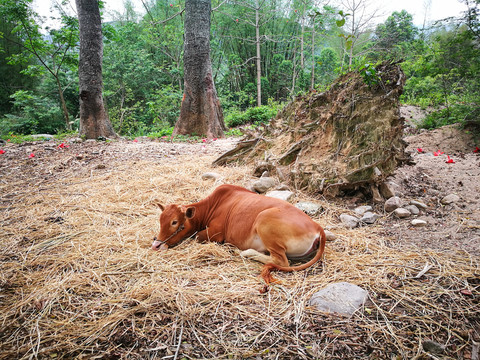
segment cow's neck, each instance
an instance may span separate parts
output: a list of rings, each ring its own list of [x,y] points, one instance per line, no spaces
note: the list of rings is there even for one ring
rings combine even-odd
[[[212,219],[215,208],[215,205],[210,197],[205,198],[205,199],[193,204],[189,205],[190,206],[195,207],[195,216],[190,220],[192,224],[195,231],[200,231],[205,229]]]

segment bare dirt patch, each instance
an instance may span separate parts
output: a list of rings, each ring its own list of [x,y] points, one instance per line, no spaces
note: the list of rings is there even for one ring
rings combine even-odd
[[[241,259],[234,249],[216,244],[199,244],[189,240],[161,255],[150,250],[151,241],[158,229],[158,209],[152,204],[157,200],[166,203],[191,203],[203,198],[222,182],[248,186],[253,169],[245,166],[212,167],[211,162],[235,143],[235,138],[208,143],[185,144],[143,141],[65,143],[70,147],[58,148],[59,142],[34,143],[4,146],[5,154],[0,155],[0,315],[0,358],[80,358],[129,359],[166,358],[359,359],[383,358],[430,359],[421,345],[428,339],[445,347],[444,353],[435,357],[471,359],[475,356],[475,344],[480,340],[479,279],[480,268],[478,255],[456,249],[451,237],[444,241],[451,248],[447,252],[435,242],[417,241],[422,235],[389,216],[375,226],[344,230],[337,218],[345,209],[345,202],[332,202],[325,199],[312,199],[298,191],[296,199],[318,201],[326,211],[316,220],[336,233],[337,239],[327,245],[325,260],[304,272],[276,275],[282,282],[263,295],[258,292],[262,285],[258,276],[262,265]],[[350,281],[369,291],[370,299],[365,309],[349,319],[322,313],[306,305],[312,294],[329,283]],[[416,187],[402,185],[403,167],[396,176],[405,197],[413,196]],[[214,170],[221,175],[221,181],[201,180],[201,174]],[[454,207],[440,219],[457,222],[458,213]],[[431,211],[441,211],[432,195]],[[476,155],[465,154],[466,159],[478,163]],[[462,226],[457,234],[477,229]],[[427,262],[434,266],[419,276]],[[385,233],[398,224],[399,232]],[[437,182],[434,168],[429,176]],[[433,163],[425,160],[425,169]],[[444,176],[458,175],[447,171]],[[413,237],[403,236],[410,231]]]
[[[397,220],[392,217],[385,222],[386,234],[393,235],[400,243],[413,243],[419,246],[426,246],[437,250],[450,251],[462,250],[469,254],[480,256],[480,152],[474,153],[476,146],[471,135],[455,126],[449,126],[431,131],[423,131],[405,138],[408,144],[407,151],[411,153],[415,164],[398,168],[391,180],[398,185],[397,191],[404,200],[418,200],[428,205],[428,209],[417,217],[428,222],[427,226],[423,228],[414,228],[409,221]],[[441,200],[449,194],[457,194],[461,200],[448,205],[442,205]],[[455,162],[448,163],[448,156]]]

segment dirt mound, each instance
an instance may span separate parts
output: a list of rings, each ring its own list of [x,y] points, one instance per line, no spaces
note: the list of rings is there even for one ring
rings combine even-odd
[[[420,147],[424,152],[436,152],[439,150],[447,154],[454,155],[458,155],[472,152],[475,148],[475,144],[471,134],[460,128],[458,125],[454,124],[437,129],[428,131],[426,130],[420,130],[419,133],[405,138],[408,145],[406,149],[408,151],[414,152]]]
[[[395,170],[399,163],[406,160],[404,152],[405,144],[402,139],[403,133],[403,119],[400,115],[399,106],[399,97],[402,91],[405,77],[397,64],[381,64],[376,71],[378,76],[376,85],[367,85],[364,77],[358,72],[349,73],[338,79],[328,91],[319,94],[313,93],[297,98],[283,109],[259,137],[241,145],[236,149],[217,159],[216,164],[223,164],[234,161],[250,163],[266,159],[284,174],[289,174],[290,181],[297,188],[305,189],[312,193],[334,195],[380,183]]]

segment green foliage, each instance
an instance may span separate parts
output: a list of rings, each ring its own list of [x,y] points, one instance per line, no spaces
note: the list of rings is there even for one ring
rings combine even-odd
[[[230,112],[225,118],[225,122],[227,127],[235,127],[243,125],[252,124],[256,125],[267,124],[277,113],[279,109],[275,106],[262,106],[258,107],[250,108],[245,111],[235,110]]]
[[[369,63],[364,63],[366,64],[361,65],[358,70],[367,85],[370,87],[379,83],[379,78],[373,65]]]
[[[15,114],[8,114],[2,119],[0,119],[0,134],[6,134],[11,132],[16,134],[55,133],[64,127],[64,123],[62,113],[57,104],[50,97],[42,97],[29,91],[20,90],[12,95],[14,107],[13,108]]]

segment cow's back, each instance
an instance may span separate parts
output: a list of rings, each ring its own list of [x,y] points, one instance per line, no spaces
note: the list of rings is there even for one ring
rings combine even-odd
[[[224,223],[224,236],[226,242],[234,244],[241,249],[248,248],[248,243],[255,236],[254,231],[254,224],[259,214],[268,209],[274,208],[278,209],[278,213],[286,223],[290,223],[294,226],[299,226],[303,228],[310,228],[313,232],[319,226],[300,210],[289,203],[285,201],[254,193],[244,188],[232,185],[222,185],[215,190],[211,195],[211,208],[213,211],[211,218]]]

